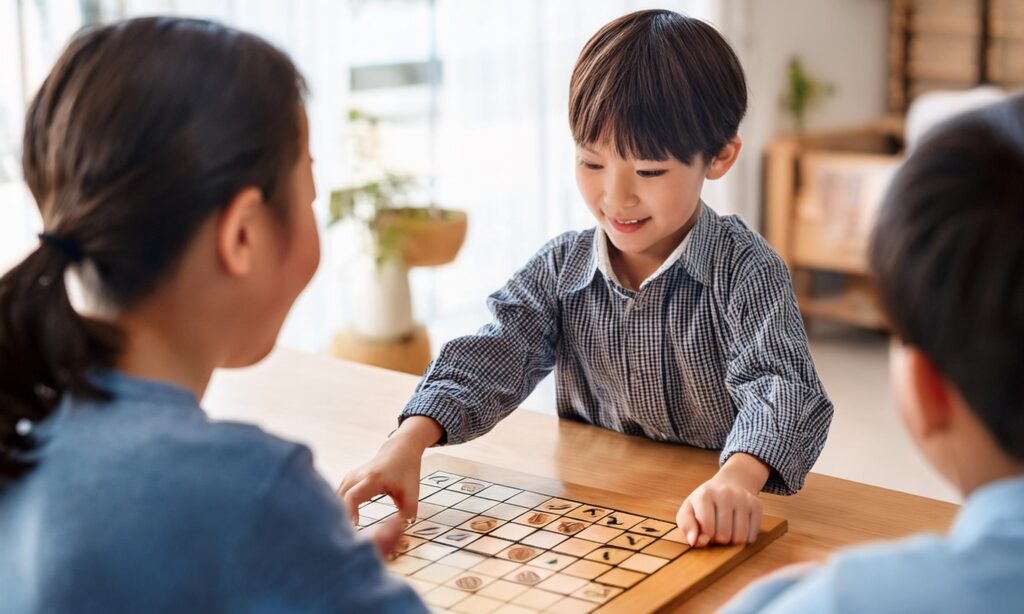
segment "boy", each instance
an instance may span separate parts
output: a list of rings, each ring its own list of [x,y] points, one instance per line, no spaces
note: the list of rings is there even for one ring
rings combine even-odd
[[[402,414],[400,426],[371,463],[347,476],[339,490],[353,511],[359,502],[386,490],[406,517],[415,513],[420,458],[425,448],[439,443],[456,444],[482,435],[511,412],[552,368],[556,368],[559,415],[629,434],[722,450],[720,472],[685,499],[677,518],[690,544],[745,543],[756,538],[761,518],[760,490],[789,494],[800,489],[824,442],[833,409],[814,371],[786,267],[766,243],[734,216],[721,217],[700,202],[703,180],[724,177],[742,148],[737,129],[746,108],[746,84],[737,58],[723,38],[708,24],[669,11],[654,10],[632,13],[607,24],[584,46],[571,77],[569,119],[578,154],[577,183],[599,226],[594,230],[566,233],[550,242],[488,302],[495,320],[475,334],[447,342]]]
[[[1024,261],[1024,100],[1018,97],[959,117],[936,129],[900,169],[883,204],[871,246],[871,264],[898,341],[892,345],[891,370],[901,419],[927,460],[967,498],[948,537],[922,536],[891,544],[862,547],[840,554],[822,567],[788,571],[755,585],[726,608],[732,612],[1019,612],[1024,598]]]

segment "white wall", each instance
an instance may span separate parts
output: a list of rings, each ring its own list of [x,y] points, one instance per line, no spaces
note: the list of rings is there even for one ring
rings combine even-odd
[[[746,72],[750,92],[749,111],[740,132],[745,148],[735,171],[738,202],[731,207],[719,207],[739,212],[752,226],[760,223],[762,150],[775,133],[791,130],[791,124],[779,109],[779,100],[786,83],[786,65],[793,55],[799,56],[810,74],[834,84],[835,94],[807,116],[808,130],[853,125],[887,114],[888,48],[888,21],[889,3],[884,0],[722,0],[719,23],[738,54]]]

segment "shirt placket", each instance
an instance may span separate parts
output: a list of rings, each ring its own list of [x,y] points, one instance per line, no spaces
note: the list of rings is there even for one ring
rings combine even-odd
[[[664,441],[670,438],[670,428],[666,418],[661,379],[662,361],[658,331],[653,331],[652,327],[659,326],[659,316],[652,311],[656,302],[657,288],[652,285],[644,288],[626,299],[623,317],[623,330],[628,331],[625,358],[628,368],[628,385],[631,411],[636,418],[642,420],[642,426],[649,437]]]

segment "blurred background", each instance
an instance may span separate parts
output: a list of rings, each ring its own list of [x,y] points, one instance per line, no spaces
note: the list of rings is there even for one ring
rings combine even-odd
[[[889,177],[921,131],[955,111],[989,101],[1024,81],[1024,2],[1017,0],[682,0],[666,2],[599,0],[0,0],[0,270],[5,270],[35,247],[41,221],[20,177],[20,143],[25,107],[70,36],[84,25],[155,13],[210,18],[262,35],[289,53],[308,81],[312,157],[320,196],[315,206],[322,225],[323,260],[319,271],[288,319],[279,344],[308,352],[331,353],[418,373],[444,340],[473,331],[489,319],[484,301],[547,240],[566,230],[587,228],[593,222],[576,189],[566,110],[571,67],[586,40],[604,23],[639,8],[667,8],[707,20],[720,29],[741,57],[750,87],[750,109],[740,131],[745,144],[739,163],[724,179],[707,185],[704,200],[722,214],[735,213],[764,234],[790,265],[818,369],[837,408],[832,433],[816,471],[953,501],[953,491],[934,477],[914,453],[897,421],[888,379],[886,322],[876,307],[864,257],[872,214]],[[555,413],[551,377],[524,405],[532,410]],[[381,225],[383,210],[410,206],[408,220]],[[409,252],[417,246],[448,252],[438,258]]]

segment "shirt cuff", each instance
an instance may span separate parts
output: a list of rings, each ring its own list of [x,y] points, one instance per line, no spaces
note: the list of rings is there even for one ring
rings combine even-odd
[[[469,437],[464,426],[463,414],[464,409],[446,395],[434,394],[428,391],[422,391],[415,394],[398,417],[399,426],[406,419],[412,416],[424,416],[435,420],[442,428],[444,432],[436,445],[454,445],[468,441]]]
[[[763,432],[749,432],[738,434],[735,427],[719,457],[721,466],[735,453],[745,453],[757,458],[770,467],[771,473],[762,491],[773,494],[790,495],[797,493],[802,487],[807,473],[800,445],[791,441],[784,442]]]

